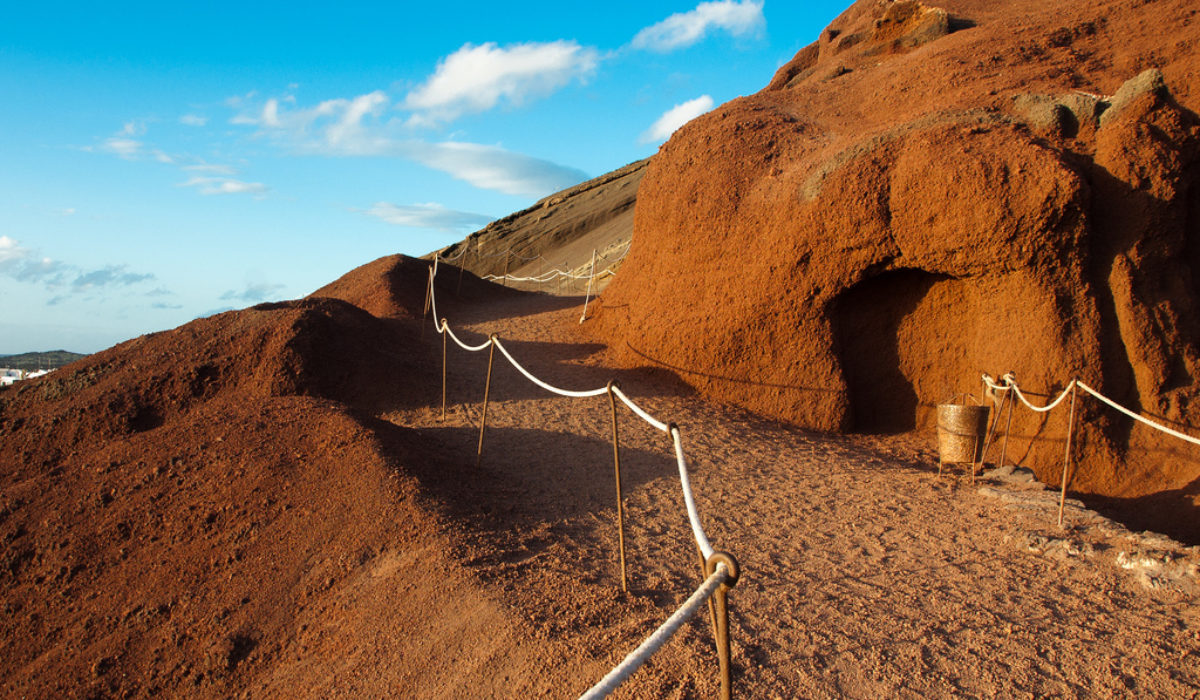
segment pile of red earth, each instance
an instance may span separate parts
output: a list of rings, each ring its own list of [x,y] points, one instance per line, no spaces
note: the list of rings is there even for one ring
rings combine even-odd
[[[424,452],[413,431],[375,418],[380,412],[426,404],[437,394],[437,365],[416,338],[427,266],[397,256],[366,265],[306,300],[268,304],[197,320],[177,329],[137,338],[0,394],[0,601],[0,693],[7,697],[181,696],[387,694],[403,688],[424,688],[451,696],[499,693],[491,684],[547,693],[535,643],[514,652],[511,623],[453,554],[446,504],[429,495],[438,480],[462,481],[455,468]],[[379,312],[374,315],[333,296],[340,296]]]
[[[933,429],[936,404],[981,395],[980,374],[1013,372],[1043,402],[1078,377],[1118,402],[1176,426],[1197,426],[1200,377],[1200,8],[1193,0],[983,1],[859,0],[786,65],[761,92],[728,103],[682,127],[652,160],[639,191],[632,250],[604,298],[597,331],[630,365],[669,366],[706,396],[807,427],[827,431],[897,432]],[[1080,399],[1072,489],[1122,508],[1126,520],[1199,539],[1200,465],[1191,446],[1139,425],[1091,399]],[[1050,415],[1016,410],[1007,454],[1054,484],[1062,467],[1068,413],[1065,405]]]

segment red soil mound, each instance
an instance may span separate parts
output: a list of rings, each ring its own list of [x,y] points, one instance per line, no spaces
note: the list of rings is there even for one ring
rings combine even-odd
[[[346,301],[380,318],[419,318],[432,312],[425,307],[430,261],[411,258],[402,254],[383,257],[354,269],[335,281],[313,292],[308,299],[331,298]],[[438,274],[438,296],[443,305],[461,300],[471,302],[515,295],[514,290],[482,279],[475,273],[446,265]]]
[[[417,687],[452,695],[496,693],[493,682],[544,694],[546,679],[529,656],[549,655],[534,642],[515,652],[511,620],[454,556],[443,489],[429,491],[444,463],[409,429],[374,418],[384,412],[418,407],[437,394],[435,365],[416,341],[417,319],[380,319],[339,299],[313,298],[225,313],[123,344],[0,394],[0,601],[0,691],[5,697],[230,696],[241,693],[324,697],[341,692],[375,697]],[[391,259],[365,267],[385,270],[386,294],[361,274],[331,286],[393,315],[419,307],[427,266],[415,260]],[[400,662],[415,654],[423,663]]]
[[[333,282],[312,293],[309,297],[326,297],[344,300],[378,317],[415,317],[421,315],[428,275],[428,263],[401,255],[383,257],[354,269]]]
[[[633,247],[597,318],[599,334],[623,352],[625,363],[667,365],[710,397],[819,430],[900,431],[933,426],[932,406],[963,392],[979,393],[979,374],[1014,371],[1024,387],[1049,393],[1077,376],[1122,403],[1177,423],[1198,425],[1193,404],[1200,395],[1200,317],[1194,299],[1200,288],[1200,12],[1190,0],[1071,2],[949,0],[928,4],[865,0],[851,7],[755,95],[735,100],[683,127],[654,157],[639,191]],[[1084,492],[1133,497],[1169,489],[1190,505],[1200,491],[1200,461],[1178,458],[1182,444],[1131,424],[1093,401],[1084,401],[1076,486]],[[1044,480],[1057,480],[1066,429],[1066,409],[1047,418],[1017,411],[1008,454],[1030,464]]]
[[[413,523],[429,520],[363,420],[354,418],[355,407],[408,406],[433,392],[426,379],[436,374],[409,340],[414,327],[379,320],[340,300],[316,299],[272,304],[198,320],[175,330],[138,338],[0,395],[0,469],[5,483],[0,511],[3,552],[0,668],[5,696],[185,693],[227,695],[253,677],[294,662],[301,647],[360,643],[370,628],[340,629],[337,622],[359,614],[328,609],[361,565],[389,566],[397,543],[416,547],[433,536]],[[372,611],[400,629],[411,621],[379,600]],[[373,596],[397,589],[396,580],[380,580],[359,594]],[[320,679],[310,660],[289,672],[307,682]],[[257,677],[251,684],[271,685],[271,677]]]

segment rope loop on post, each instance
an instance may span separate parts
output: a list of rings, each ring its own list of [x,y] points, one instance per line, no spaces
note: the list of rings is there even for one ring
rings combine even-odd
[[[724,583],[725,586],[731,588],[735,586],[740,579],[740,566],[736,558],[731,554],[727,552],[718,550],[714,550],[705,561],[705,568],[706,574],[710,576],[717,571],[717,567],[721,564],[724,564],[726,568],[726,577]]]

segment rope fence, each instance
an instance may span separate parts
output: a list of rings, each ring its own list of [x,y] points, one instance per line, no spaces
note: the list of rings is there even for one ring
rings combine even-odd
[[[480,260],[505,257],[504,273],[498,275],[490,273],[482,276],[491,281],[499,281],[505,285],[510,282],[534,284],[543,284],[557,281],[561,285],[565,282],[589,282],[586,295],[590,297],[590,289],[593,281],[602,276],[616,274],[613,268],[617,266],[629,252],[632,239],[619,245],[617,250],[624,248],[617,256],[611,251],[606,255],[593,250],[590,272],[584,274],[568,271],[557,267],[553,267],[554,263],[540,254],[526,257],[516,253],[512,247],[493,253],[484,253],[475,248],[476,258]],[[524,264],[539,260],[552,267],[548,270],[543,269],[538,275],[519,276],[510,275],[508,269],[513,258]],[[446,247],[434,254],[434,260],[448,263],[462,259],[472,248],[468,241],[452,256],[443,256],[442,252]],[[595,268],[598,260],[612,262],[598,272]],[[466,265],[459,265],[459,285],[461,286],[462,273]],[[581,322],[586,318],[586,299],[585,307]]]
[[[1004,392],[1004,399],[1008,399],[1009,395],[1015,396],[1024,406],[1037,413],[1047,413],[1057,407],[1070,395],[1071,401],[1063,465],[1061,474],[1060,497],[1058,516],[1058,526],[1062,528],[1064,512],[1066,491],[1071,475],[1069,467],[1075,418],[1075,409],[1077,389],[1081,389],[1110,407],[1156,430],[1193,444],[1200,445],[1200,438],[1188,435],[1152,420],[1117,403],[1080,380],[1074,378],[1054,400],[1042,406],[1038,406],[1029,401],[1018,385],[1014,374],[1010,372],[1002,376],[998,382],[988,374],[984,373],[981,377],[986,390],[993,392]],[[1005,436],[1005,446],[1001,454],[1001,466],[1006,452],[1008,432],[1006,427]],[[1016,402],[1009,401],[1009,425],[1011,426],[1011,405]]]
[[[432,312],[435,328],[443,337],[443,365],[442,414],[444,420],[446,407],[446,337],[467,352],[489,351],[488,368],[481,415],[476,465],[481,464],[494,357],[496,350],[529,381],[551,393],[570,398],[589,398],[608,394],[612,417],[612,436],[616,491],[622,589],[627,590],[624,538],[624,511],[621,492],[621,476],[617,413],[617,399],[635,415],[656,429],[670,436],[680,478],[680,485],[691,531],[699,552],[704,580],[688,600],[636,649],[585,694],[583,698],[602,698],[612,692],[662,646],[699,607],[707,602],[710,607],[720,669],[721,697],[726,700],[732,697],[731,665],[728,617],[728,592],[740,577],[739,565],[732,555],[714,549],[704,531],[691,487],[688,464],[679,427],[673,423],[666,423],[654,417],[634,401],[613,380],[601,388],[586,390],[563,389],[540,379],[518,362],[495,333],[480,345],[467,344],[454,334],[447,320],[438,315],[435,287],[439,255],[435,255],[430,269],[426,291],[425,313]]]

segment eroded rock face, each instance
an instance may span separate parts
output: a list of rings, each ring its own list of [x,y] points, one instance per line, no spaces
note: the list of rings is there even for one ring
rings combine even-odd
[[[979,373],[1015,371],[1023,387],[1053,395],[1075,376],[1124,403],[1173,421],[1200,423],[1191,403],[1200,391],[1200,318],[1195,301],[1200,282],[1198,78],[1200,17],[1186,0],[1135,7],[1133,1],[1054,3],[1013,0],[1005,2],[857,2],[779,72],[764,91],[724,105],[679,130],[652,161],[639,193],[633,246],[622,275],[608,290],[597,328],[630,362],[668,365],[708,396],[821,431],[932,429],[934,405],[964,394],[980,395]],[[1184,487],[1200,475],[1200,463],[1166,466],[1146,456],[1165,443],[1094,403],[1082,402],[1077,488],[1114,495]],[[1043,416],[1017,411],[1008,455],[1031,465],[1044,480],[1056,479],[1062,463],[1067,413]]]

